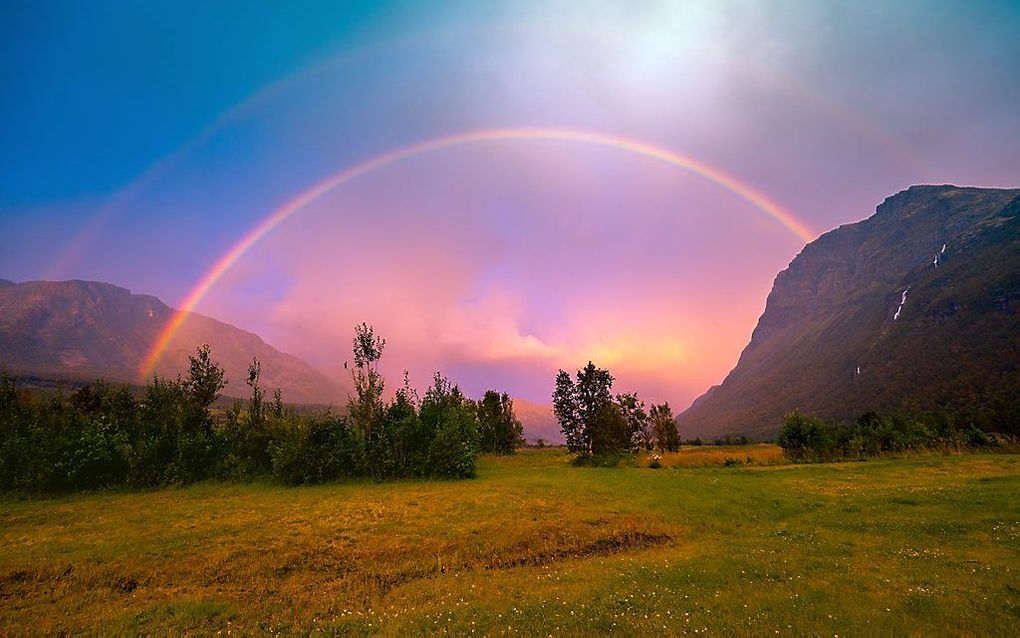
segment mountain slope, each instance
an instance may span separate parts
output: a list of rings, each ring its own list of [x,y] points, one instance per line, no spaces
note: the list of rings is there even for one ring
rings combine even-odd
[[[0,283],[0,369],[43,376],[50,375],[88,379],[98,377],[111,381],[137,382],[139,367],[149,348],[174,312],[156,297],[133,294],[123,288],[104,283],[81,281],[35,281],[16,284]],[[225,369],[228,381],[224,393],[234,396],[246,395],[248,389],[245,383],[247,368],[253,356],[262,362],[262,385],[269,389],[281,387],[286,401],[302,403],[341,403],[347,396],[341,386],[293,356],[275,350],[256,335],[193,312],[171,343],[155,370],[160,376],[174,376],[186,372],[188,355],[204,342],[210,344],[213,356]]]
[[[916,186],[886,199],[869,219],[831,231],[809,244],[778,277],[751,340],[725,381],[677,418],[684,436],[735,434],[769,436],[778,432],[783,414],[796,408],[828,418],[851,419],[865,411],[900,412],[944,411],[963,421],[994,430],[1020,429],[1020,190],[961,188],[950,186]]]

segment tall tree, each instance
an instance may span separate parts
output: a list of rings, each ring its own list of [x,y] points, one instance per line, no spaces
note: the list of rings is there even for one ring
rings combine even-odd
[[[556,377],[553,398],[553,410],[565,438],[566,444],[570,452],[575,453],[590,452],[588,433],[580,416],[575,385],[570,375],[565,370],[560,370]]]
[[[247,383],[251,389],[251,394],[248,412],[249,416],[249,420],[252,425],[261,425],[265,416],[264,391],[260,386],[261,363],[254,357],[252,362],[249,366]]]
[[[189,399],[195,408],[207,415],[210,407],[226,384],[224,369],[212,359],[210,346],[206,344],[198,348],[195,355],[189,357],[189,373],[187,378],[184,382],[184,387]]]
[[[475,461],[479,446],[477,414],[474,403],[466,398],[459,389],[437,372],[432,386],[426,392],[421,402],[419,413],[419,421],[428,441],[425,471],[427,475],[461,478],[474,477]]]
[[[675,451],[679,449],[680,441],[679,434],[674,416],[671,408],[667,401],[660,405],[652,405],[649,414],[649,418],[654,432],[656,445],[661,449],[665,451]]]
[[[645,405],[638,397],[636,393],[618,394],[616,400],[626,421],[626,427],[630,441],[633,447],[638,448],[643,447],[649,451],[652,447],[654,437],[648,416],[644,409]]]
[[[284,414],[284,406],[281,389],[278,387],[274,390],[272,405],[272,414],[278,419],[282,418]]]
[[[477,408],[481,448],[481,452],[503,454],[513,454],[523,443],[523,427],[514,412],[512,399],[505,393],[501,394],[493,390],[488,390],[478,404]]]
[[[354,365],[351,372],[355,393],[347,405],[352,424],[364,441],[370,439],[374,428],[382,419],[385,406],[382,398],[385,382],[377,367],[385,346],[385,340],[375,334],[373,327],[364,322],[355,326],[355,336],[353,340],[353,349]]]
[[[554,412],[559,422],[569,448],[573,453],[590,453],[612,448],[619,437],[615,428],[618,421],[610,406],[614,406],[611,392],[614,379],[608,370],[598,368],[590,360],[587,365],[576,373],[576,381],[571,379],[569,374],[561,369],[558,373],[553,398]],[[607,426],[614,423],[612,429]]]

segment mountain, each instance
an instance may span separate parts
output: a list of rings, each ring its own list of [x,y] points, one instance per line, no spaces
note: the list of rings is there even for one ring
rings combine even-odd
[[[513,399],[514,412],[523,425],[525,437],[528,441],[535,442],[540,439],[551,444],[559,444],[565,441],[559,425],[553,413],[552,404],[536,403],[520,398]]]
[[[35,281],[16,284],[0,279],[0,369],[33,376],[84,379],[100,378],[120,382],[137,382],[140,365],[151,345],[175,312],[155,297],[135,294],[111,284],[85,281]],[[281,387],[285,401],[297,403],[343,403],[347,393],[340,385],[295,357],[278,351],[254,334],[197,313],[191,313],[172,341],[156,368],[157,375],[174,377],[187,371],[189,355],[201,344],[210,343],[213,358],[225,368],[228,383],[223,393],[233,396],[246,396],[247,366],[255,356],[262,362],[262,385],[269,390]]]
[[[871,218],[830,231],[811,243],[776,278],[764,312],[738,362],[726,379],[677,418],[683,436],[741,434],[762,437],[777,434],[784,414],[794,408],[830,419],[852,419],[865,411],[917,413],[937,410],[992,431],[1020,431],[1020,189],[984,189],[949,186],[915,186],[886,199]]]

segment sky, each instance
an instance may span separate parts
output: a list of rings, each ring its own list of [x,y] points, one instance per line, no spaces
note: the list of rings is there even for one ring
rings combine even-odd
[[[395,380],[404,369],[420,387],[439,369],[473,395],[493,387],[533,401],[548,401],[557,368],[578,369],[590,359],[614,372],[618,388],[683,408],[732,368],[763,310],[773,279],[814,235],[867,217],[884,198],[915,183],[1020,187],[1020,6],[1013,2],[902,1],[898,2],[557,1],[535,2],[40,2],[0,3],[0,278],[106,280],[242,327],[334,376],[341,375],[355,322],[372,322],[388,341],[382,369]]]

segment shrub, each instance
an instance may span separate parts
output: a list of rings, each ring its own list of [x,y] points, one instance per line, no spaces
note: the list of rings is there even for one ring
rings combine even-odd
[[[432,387],[425,393],[419,413],[421,430],[428,442],[425,467],[420,468],[422,474],[436,477],[465,478],[475,476],[475,458],[478,452],[479,441],[476,411],[473,403],[467,400],[457,387],[437,373]]]
[[[0,489],[35,490],[93,489],[116,485],[150,486],[187,483],[214,477],[249,478],[271,476],[287,484],[315,483],[366,475],[376,480],[403,477],[473,477],[480,447],[479,412],[485,412],[489,446],[507,454],[522,443],[521,430],[508,395],[489,391],[481,402],[473,402],[439,373],[421,404],[407,382],[388,403],[382,400],[384,381],[377,367],[385,343],[364,323],[356,328],[354,376],[357,397],[351,399],[346,416],[326,412],[302,414],[286,409],[278,389],[269,403],[259,383],[261,364],[253,359],[247,381],[252,391],[246,407],[239,401],[218,417],[210,409],[226,382],[221,367],[212,360],[208,346],[203,346],[191,357],[187,379],[152,378],[137,400],[128,388],[113,388],[102,383],[89,384],[66,398],[60,393],[48,396],[17,391],[11,378],[0,376]]]
[[[626,455],[620,452],[601,452],[594,454],[579,454],[572,459],[571,464],[576,467],[613,468],[618,467]]]
[[[968,445],[975,447],[985,447],[993,445],[996,443],[996,438],[975,427],[972,426],[965,432],[964,437]]]
[[[843,459],[864,458],[919,449],[953,450],[961,447],[983,447],[995,444],[999,437],[971,426],[966,429],[959,429],[950,418],[940,414],[927,414],[911,417],[896,415],[881,415],[871,412],[861,415],[854,424],[830,423],[793,411],[785,417],[783,429],[777,441],[787,456],[796,461],[825,461]]]
[[[480,449],[483,453],[514,454],[516,450],[524,444],[523,427],[514,412],[512,399],[505,393],[501,394],[493,390],[487,390],[477,405],[478,425],[480,445]]]
[[[126,433],[105,415],[100,414],[92,418],[85,419],[76,424],[77,435],[72,439],[64,451],[58,466],[67,485],[76,489],[91,489],[111,486],[124,483],[129,469],[129,463],[125,453],[129,445]]]
[[[362,467],[362,458],[360,445],[351,427],[345,418],[330,413],[309,415],[291,422],[291,427],[281,430],[281,436],[272,443],[270,449],[272,475],[282,482],[289,484],[306,484],[333,481],[343,477],[360,475]]]

